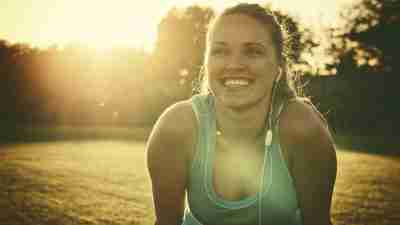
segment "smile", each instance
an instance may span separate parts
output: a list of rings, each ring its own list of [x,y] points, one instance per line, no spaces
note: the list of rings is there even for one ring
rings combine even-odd
[[[250,79],[242,78],[224,78],[226,79],[222,79],[222,83],[225,87],[232,88],[246,87],[250,85],[252,81]]]

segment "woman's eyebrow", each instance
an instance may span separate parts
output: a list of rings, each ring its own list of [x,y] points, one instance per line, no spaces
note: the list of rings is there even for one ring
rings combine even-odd
[[[264,41],[249,41],[251,42],[247,42],[243,43],[243,45],[248,46],[261,47],[265,48],[267,46],[262,42]],[[222,41],[216,41],[212,42],[212,45],[220,45],[227,46],[228,44],[226,42]]]
[[[247,42],[243,44],[246,45],[244,46],[251,47],[266,48],[265,44],[261,42]]]
[[[211,44],[213,45],[221,45],[225,46],[228,44],[222,41],[216,41]]]
[[[265,43],[262,42],[264,41],[249,41],[251,42],[246,42],[242,44],[243,46],[248,47],[254,47],[259,48],[266,49],[267,47]],[[215,41],[210,45],[213,46],[220,46],[225,47],[229,45],[229,44],[223,41]]]

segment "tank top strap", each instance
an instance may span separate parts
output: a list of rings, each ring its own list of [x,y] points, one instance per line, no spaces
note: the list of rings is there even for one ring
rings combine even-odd
[[[197,94],[199,95],[194,95],[192,98],[192,106],[196,116],[198,120],[204,117],[205,117],[209,116],[210,112],[209,107],[210,101],[210,97],[209,95],[205,95]]]
[[[207,152],[209,147],[210,137],[209,133],[213,128],[213,117],[212,113],[210,109],[210,105],[212,104],[212,100],[210,94],[200,94],[192,96],[191,102],[192,100],[192,107],[196,117],[197,121],[198,129],[197,142],[194,155],[192,161],[191,169],[196,171],[191,171],[198,176],[202,176],[200,168],[203,166],[205,158]]]

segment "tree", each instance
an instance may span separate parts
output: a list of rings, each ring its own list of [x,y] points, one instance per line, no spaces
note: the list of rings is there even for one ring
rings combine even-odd
[[[346,88],[336,87],[341,92],[336,92],[336,96],[330,94],[329,99],[336,98],[335,103],[327,107],[336,110],[335,119],[346,121],[347,127],[359,133],[370,134],[393,134],[400,123],[398,117],[400,109],[397,105],[399,96],[398,89],[400,66],[397,62],[400,57],[400,47],[397,42],[400,38],[400,0],[363,0],[345,10],[341,15],[345,26],[338,28],[332,28],[330,32],[332,43],[328,52],[337,59],[327,67],[337,70],[338,77],[333,85],[345,84]]]
[[[206,33],[207,27],[211,19],[214,15],[214,11],[211,8],[194,5],[181,9],[173,7],[161,21],[158,28],[158,37],[154,55],[156,62],[161,67],[164,74],[167,68],[168,74],[174,76],[179,75],[179,72],[185,70],[191,81],[197,75],[203,60],[203,56],[205,49]]]
[[[331,35],[334,40],[329,51],[339,59],[330,67],[336,67],[339,74],[348,74],[349,70],[353,72],[370,73],[390,73],[395,74],[400,71],[400,67],[397,61],[400,56],[400,45],[397,43],[400,38],[400,0],[362,0],[361,3],[354,5],[343,12],[341,17],[346,21],[344,28],[331,29]]]

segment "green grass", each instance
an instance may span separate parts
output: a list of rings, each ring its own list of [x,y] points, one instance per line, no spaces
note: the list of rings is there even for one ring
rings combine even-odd
[[[65,125],[63,126],[18,126],[11,128],[13,129],[0,130],[0,141],[4,143],[25,142],[40,142],[60,140],[105,140],[103,139],[113,140],[117,139],[122,140],[135,140],[144,141],[150,133],[152,127],[148,126],[144,126],[140,127],[136,126],[127,126],[123,127],[119,126],[79,126]]]
[[[400,176],[400,157],[366,153],[367,152],[359,152],[349,149],[344,149],[338,152],[338,168],[337,179],[334,194],[332,212],[332,217],[336,224],[378,225],[393,225],[400,224]]]
[[[88,140],[72,141],[65,141],[11,144],[0,146],[0,225],[24,225],[37,224],[50,225],[83,224],[106,225],[133,224],[148,225],[152,224],[154,219],[149,177],[146,172],[144,142],[116,140]],[[364,152],[356,152],[344,149],[338,152],[338,175],[336,183],[332,208],[332,218],[335,225],[400,225],[400,156],[372,154]]]
[[[3,211],[0,215],[0,224],[140,224],[151,225],[152,215],[152,209],[149,180],[145,171],[144,148],[144,143],[116,141],[91,141],[71,142],[64,142],[8,145],[3,147],[0,152],[0,207]]]

